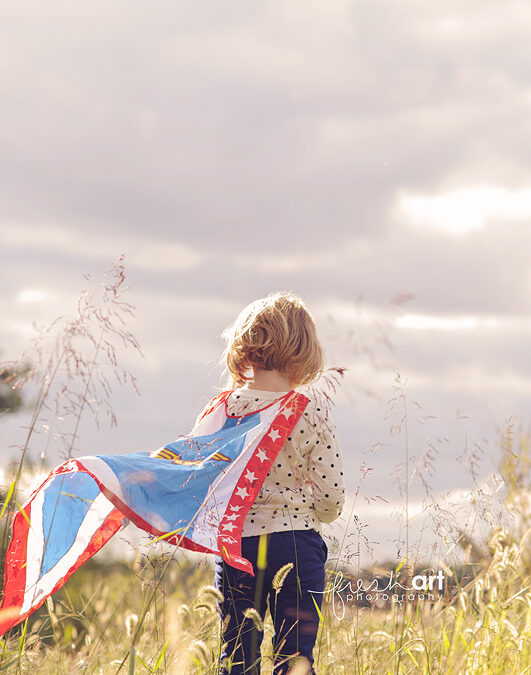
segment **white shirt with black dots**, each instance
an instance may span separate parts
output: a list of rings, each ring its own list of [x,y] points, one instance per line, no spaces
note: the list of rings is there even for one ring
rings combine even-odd
[[[315,398],[311,397],[307,406],[278,455],[263,482],[261,489],[244,522],[242,536],[251,536],[279,531],[313,529],[322,533],[322,523],[330,523],[340,516],[344,503],[345,491],[342,458],[335,425],[328,410],[324,410]],[[227,400],[227,408],[229,415],[239,416],[261,409],[287,392],[273,392],[241,388],[233,391]]]

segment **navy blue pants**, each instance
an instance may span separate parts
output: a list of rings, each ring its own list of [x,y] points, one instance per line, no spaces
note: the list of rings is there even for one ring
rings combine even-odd
[[[232,656],[232,666],[230,671],[221,664],[219,675],[260,674],[260,647],[264,632],[257,629],[253,621],[243,615],[246,609],[254,607],[263,619],[268,605],[272,618],[275,632],[273,644],[274,662],[274,675],[286,675],[289,666],[288,661],[291,656],[298,655],[306,657],[313,666],[313,651],[319,625],[319,617],[315,604],[320,608],[323,596],[325,577],[324,565],[328,554],[327,546],[318,532],[311,530],[284,531],[267,534],[267,550],[266,567],[263,571],[257,568],[259,536],[242,537],[242,555],[253,564],[254,576],[228,565],[218,556],[215,560],[215,584],[224,596],[224,601],[218,605],[221,620],[227,622],[222,638],[227,645],[221,655],[221,659]],[[291,562],[293,567],[286,577],[278,595],[272,587],[273,577],[280,568]]]

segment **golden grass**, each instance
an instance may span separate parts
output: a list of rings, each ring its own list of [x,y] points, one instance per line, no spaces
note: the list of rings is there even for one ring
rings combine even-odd
[[[149,607],[144,603],[164,561],[156,561],[139,572],[133,566],[117,565],[103,567],[93,563],[73,577],[25,626],[0,643],[0,673],[115,673],[132,671],[131,656],[134,660],[134,672],[175,674],[216,673],[220,649],[219,627],[216,604],[220,593],[210,585],[212,571],[209,566],[190,562],[183,556],[166,567],[165,577]],[[322,611],[323,616],[315,652],[317,672],[323,674],[414,673],[499,674],[528,672],[531,661],[531,580],[529,564],[531,528],[516,542],[506,532],[496,531],[489,541],[492,556],[487,567],[452,598],[444,598],[438,603],[394,603],[385,611],[348,604],[342,620],[335,617],[330,599],[325,596]],[[271,640],[272,623],[266,615],[262,673],[270,673],[272,668]],[[132,651],[131,638],[141,615],[144,615],[143,629]]]

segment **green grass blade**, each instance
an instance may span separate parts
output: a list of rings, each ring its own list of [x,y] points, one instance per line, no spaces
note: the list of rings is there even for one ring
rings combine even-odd
[[[324,619],[321,612],[319,607],[312,593],[312,596],[311,596],[317,611],[320,619],[320,621],[324,623]]]
[[[169,638],[165,643],[160,653],[154,666],[153,671],[156,672],[162,664],[164,657],[169,641]]]
[[[9,502],[14,492],[16,483],[15,479],[10,485],[7,493],[5,501],[3,505],[2,510],[0,513],[0,519],[3,517]]]

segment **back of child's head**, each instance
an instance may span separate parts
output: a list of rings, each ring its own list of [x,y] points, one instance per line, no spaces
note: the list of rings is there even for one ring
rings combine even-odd
[[[310,383],[321,374],[323,366],[323,353],[318,339],[314,320],[300,297],[290,292],[278,292],[253,302],[243,309],[234,323],[222,333],[227,342],[224,356],[234,386],[241,386],[250,378],[246,374],[253,367],[269,370],[276,370],[287,375],[294,386]]]

